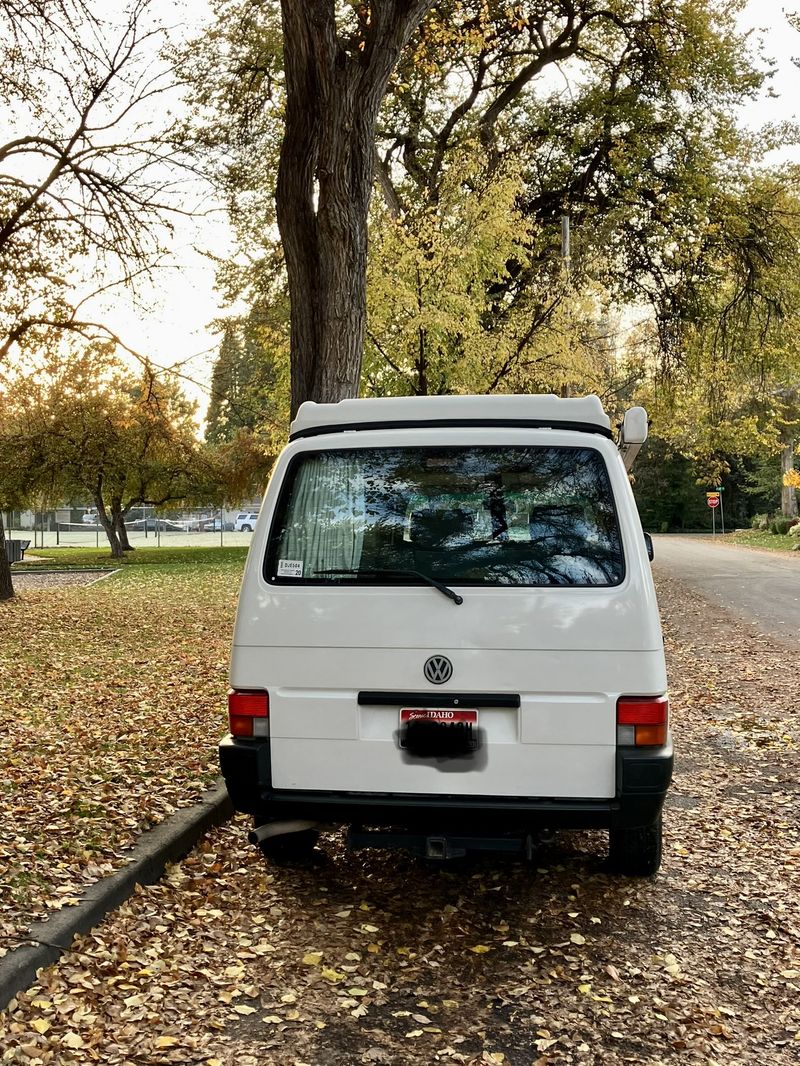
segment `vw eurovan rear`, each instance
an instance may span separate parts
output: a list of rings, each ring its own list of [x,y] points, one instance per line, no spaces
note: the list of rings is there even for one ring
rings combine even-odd
[[[353,400],[302,406],[270,480],[246,564],[234,634],[229,702],[230,732],[219,747],[222,771],[235,808],[254,816],[253,840],[269,855],[289,854],[313,847],[318,826],[345,825],[351,846],[398,846],[439,859],[487,848],[530,855],[543,829],[608,829],[611,861],[620,872],[649,876],[658,869],[661,853],[661,811],[673,768],[663,644],[649,558],[627,471],[647,432],[642,408],[629,410],[616,442],[598,397],[466,396]]]

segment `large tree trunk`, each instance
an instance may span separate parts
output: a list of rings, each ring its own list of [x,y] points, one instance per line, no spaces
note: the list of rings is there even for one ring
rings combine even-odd
[[[785,434],[781,454],[781,466],[782,482],[781,505],[782,515],[786,517],[797,518],[798,514],[797,491],[794,486],[785,484],[784,479],[786,474],[794,470],[795,439],[791,436]]]
[[[329,403],[358,393],[366,322],[367,219],[372,186],[376,118],[391,74],[403,48],[431,4],[431,0],[377,0],[365,11],[357,40],[342,41],[337,35],[334,0],[282,0],[286,97],[286,123],[276,190],[277,216],[286,262],[291,304],[291,414],[307,399]]]
[[[113,517],[108,514],[102,495],[98,493],[94,495],[94,501],[99,520],[106,534],[111,549],[111,553],[114,558],[119,559],[123,559],[123,549],[117,531]]]
[[[129,541],[127,529],[125,523],[125,510],[123,509],[121,499],[114,499],[112,502],[112,522],[120,544],[122,551],[127,552],[135,550]]]
[[[0,601],[11,599],[14,595],[14,591],[12,575],[5,548],[6,540],[2,515],[0,512]]]

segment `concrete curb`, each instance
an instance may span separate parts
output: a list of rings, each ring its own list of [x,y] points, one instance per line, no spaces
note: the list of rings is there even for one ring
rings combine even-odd
[[[132,849],[129,862],[119,870],[86,889],[80,903],[57,912],[45,921],[32,925],[25,937],[26,942],[0,959],[0,1010],[5,1009],[14,996],[34,982],[38,970],[57,961],[63,953],[69,951],[74,936],[85,933],[98,924],[107,913],[131,896],[137,884],[152,884],[161,877],[167,864],[183,858],[206,832],[231,817],[233,809],[224,784],[220,782],[205,793],[197,805],[176,812],[165,821],[143,835]]]

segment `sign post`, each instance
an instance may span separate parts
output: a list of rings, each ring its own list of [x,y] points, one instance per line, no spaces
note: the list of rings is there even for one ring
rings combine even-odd
[[[706,492],[707,504],[712,510],[712,536],[716,536],[716,510],[720,505],[721,496],[719,491]]]

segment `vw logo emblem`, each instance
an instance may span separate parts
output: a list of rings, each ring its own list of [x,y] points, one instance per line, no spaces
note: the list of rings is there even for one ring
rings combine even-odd
[[[434,684],[442,684],[450,680],[453,672],[452,664],[449,659],[441,655],[437,655],[429,658],[424,665],[424,674],[427,680]]]

